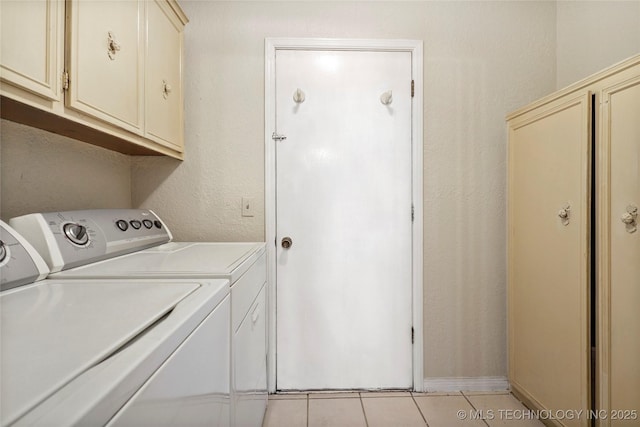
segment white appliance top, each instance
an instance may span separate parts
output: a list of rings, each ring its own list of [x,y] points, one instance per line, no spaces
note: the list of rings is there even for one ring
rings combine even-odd
[[[101,210],[28,215],[11,220],[25,235],[0,221],[0,379],[0,425],[104,425],[193,331],[230,293],[229,281],[210,277],[191,279],[176,277],[169,280],[124,277],[120,280],[41,280],[49,273],[48,262],[56,268],[66,268],[124,254],[170,241],[171,234],[153,212],[144,210]]]
[[[265,243],[186,243],[172,242],[146,250],[60,272],[49,276],[56,278],[130,278],[134,277],[157,278],[222,278],[229,279],[232,284],[254,263],[265,250]]]
[[[6,425],[14,421],[46,398],[93,366],[104,360],[175,307],[178,303],[199,287],[197,283],[139,283],[128,281],[90,283],[83,281],[65,282],[47,280],[0,293],[1,331],[2,337],[1,360],[1,391],[2,407],[1,424]]]

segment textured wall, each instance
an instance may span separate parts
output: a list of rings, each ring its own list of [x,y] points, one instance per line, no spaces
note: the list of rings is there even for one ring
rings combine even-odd
[[[505,218],[505,184],[506,136],[504,116],[510,111],[555,89],[555,55],[556,7],[554,2],[222,2],[182,1],[183,6],[191,21],[186,30],[185,98],[187,156],[183,163],[157,158],[133,159],[133,205],[154,208],[169,222],[178,239],[211,240],[264,240],[264,37],[417,38],[424,41],[424,69],[425,261],[425,377],[494,376],[506,375]],[[240,201],[243,196],[254,197],[258,204],[255,218],[240,217]]]
[[[8,121],[2,120],[0,124],[1,168],[0,174],[1,204],[0,217],[5,221],[12,217],[33,212],[44,212],[54,210],[69,210],[73,209],[131,207],[131,162],[129,157],[68,138]]]
[[[558,1],[557,6],[557,89],[561,88],[636,54],[640,54],[640,0],[635,0],[629,1]]]

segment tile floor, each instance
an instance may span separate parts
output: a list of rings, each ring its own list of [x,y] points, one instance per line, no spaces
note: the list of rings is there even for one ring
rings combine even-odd
[[[527,410],[515,397],[507,392],[490,393],[484,392],[441,393],[377,392],[347,392],[343,393],[305,393],[270,395],[263,427],[448,427],[492,427],[496,426],[523,427],[544,426],[540,421],[523,419]]]

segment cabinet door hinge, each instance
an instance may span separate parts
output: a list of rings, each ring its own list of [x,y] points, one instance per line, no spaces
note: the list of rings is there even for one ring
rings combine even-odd
[[[69,73],[66,71],[64,71],[62,75],[62,89],[64,90],[68,90],[69,88]]]
[[[411,82],[411,97],[413,98],[415,94],[415,83],[413,79]]]
[[[415,209],[413,204],[412,203],[411,210],[411,221],[414,222],[415,216]]]
[[[415,334],[414,328],[412,326],[411,331],[411,343],[414,344]]]

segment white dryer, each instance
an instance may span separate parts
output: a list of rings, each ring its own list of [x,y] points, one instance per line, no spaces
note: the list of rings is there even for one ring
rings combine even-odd
[[[223,279],[207,280],[165,279],[82,280],[42,279],[49,271],[45,263],[24,238],[0,220],[0,306],[1,326],[0,387],[0,426],[154,425],[228,425],[229,377],[229,282]]]
[[[170,242],[157,245],[172,238],[171,234],[160,218],[151,210],[93,210],[44,214],[37,214],[11,219],[11,225],[28,236],[54,273],[49,277],[68,280],[97,279],[186,279],[190,280],[217,279],[229,280],[231,288],[231,424],[238,427],[260,427],[266,410],[267,395],[266,270],[265,243]],[[75,235],[65,223],[85,226],[93,241],[107,251],[111,249],[130,253],[131,242],[126,238],[132,230],[149,236],[149,241],[156,238],[156,246],[117,257],[86,265],[70,268],[59,262],[62,252],[75,252],[84,250],[68,240],[68,233]],[[95,259],[99,259],[103,256],[98,252]]]

